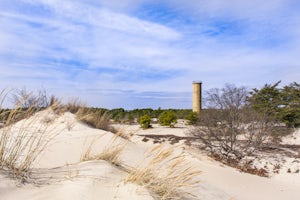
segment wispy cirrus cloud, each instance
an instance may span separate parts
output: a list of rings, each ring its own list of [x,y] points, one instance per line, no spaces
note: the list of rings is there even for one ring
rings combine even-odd
[[[0,9],[0,66],[1,74],[0,85],[7,86],[35,88],[43,87],[61,96],[78,96],[94,106],[111,107],[189,107],[191,103],[190,94],[192,80],[202,80],[205,88],[220,87],[226,82],[255,87],[281,80],[286,83],[298,80],[300,68],[297,59],[300,52],[299,44],[300,28],[300,14],[298,14],[299,3],[293,0],[257,1],[243,1],[231,0],[226,2],[217,0],[189,1],[153,0],[96,1],[22,0],[3,0]]]

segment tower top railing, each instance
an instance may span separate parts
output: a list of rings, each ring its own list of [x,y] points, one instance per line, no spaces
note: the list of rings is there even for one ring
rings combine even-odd
[[[194,81],[191,83],[196,84],[202,84],[202,81]]]

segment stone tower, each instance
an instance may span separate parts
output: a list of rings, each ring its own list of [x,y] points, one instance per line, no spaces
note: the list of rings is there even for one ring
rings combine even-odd
[[[202,86],[202,82],[194,81],[193,84],[193,112],[195,112],[199,114],[200,114],[202,103],[202,98],[201,100],[202,96],[201,94]]]

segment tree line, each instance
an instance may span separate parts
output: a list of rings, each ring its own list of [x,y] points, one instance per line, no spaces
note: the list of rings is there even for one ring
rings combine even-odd
[[[266,84],[261,88],[255,88],[249,91],[246,87],[238,87],[228,84],[222,88],[214,88],[207,91],[203,100],[206,106],[202,111],[200,117],[209,111],[214,112],[218,112],[225,109],[232,108],[239,110],[251,109],[252,111],[271,122],[282,123],[291,128],[300,127],[300,84],[295,82],[279,87],[281,82],[280,81],[274,84]],[[188,119],[192,125],[197,122],[198,116],[189,109],[157,109],[147,108],[128,110],[121,108],[112,109],[88,107],[84,107],[90,111],[99,115],[103,115],[104,113],[116,122],[129,123],[137,122],[139,118],[146,115],[152,118],[159,118],[163,112],[173,113],[178,119]],[[49,98],[45,90],[41,90],[36,94],[25,89],[22,89],[14,95],[12,99],[15,100],[15,104],[25,108],[30,107],[42,108],[52,104],[56,101],[58,101],[56,97],[52,96]],[[83,106],[79,102],[75,102],[73,107],[78,107]],[[0,112],[4,112],[3,107]]]

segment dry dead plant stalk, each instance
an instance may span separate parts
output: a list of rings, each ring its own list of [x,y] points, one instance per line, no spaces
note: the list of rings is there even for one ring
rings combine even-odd
[[[76,121],[68,119],[67,118],[66,124],[66,128],[69,130],[67,131],[71,131],[75,125]]]
[[[67,169],[66,173],[65,178],[69,180],[74,180],[72,179],[78,178],[80,173],[79,174],[79,169],[72,169],[72,166],[70,164],[66,164]]]
[[[193,167],[193,165],[186,160],[186,156],[182,153],[175,154],[174,147],[167,147],[167,148],[162,145],[157,145],[148,153],[149,155],[136,167],[129,170],[129,175],[125,178],[125,182],[132,182],[144,186],[157,195],[163,200],[170,199],[181,199],[183,196],[190,195],[189,188],[193,187],[199,182],[197,178],[201,172]],[[149,160],[150,156],[152,158]]]

